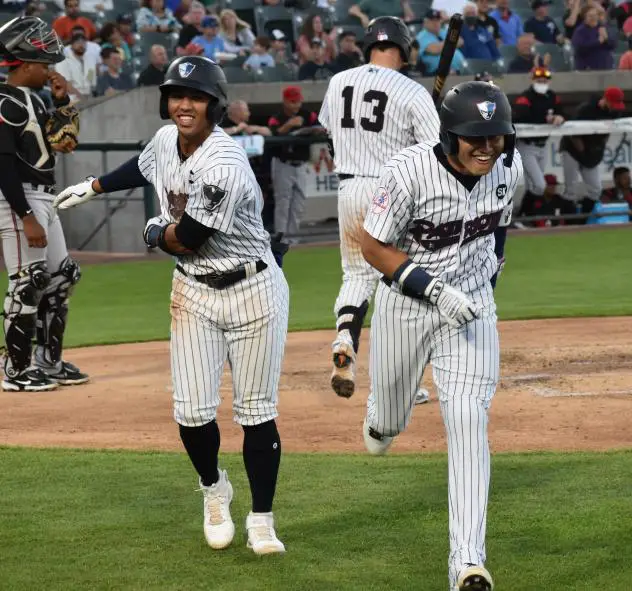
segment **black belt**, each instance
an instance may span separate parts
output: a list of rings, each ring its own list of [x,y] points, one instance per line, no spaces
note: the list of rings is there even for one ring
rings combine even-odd
[[[202,275],[192,275],[186,272],[181,265],[177,264],[176,268],[179,272],[186,276],[194,279],[214,289],[224,289],[246,278],[248,274],[245,267],[242,267],[230,272],[222,273],[214,273]],[[258,260],[255,264],[256,274],[266,269],[268,265],[263,260]]]
[[[55,185],[47,185],[32,183],[26,183],[26,186],[30,186],[31,189],[35,191],[48,193],[51,194],[56,194],[56,190]]]
[[[372,178],[376,179],[380,177],[376,176],[358,175],[357,175],[342,173],[338,173],[338,177],[340,181],[355,178],[356,176],[360,178]]]

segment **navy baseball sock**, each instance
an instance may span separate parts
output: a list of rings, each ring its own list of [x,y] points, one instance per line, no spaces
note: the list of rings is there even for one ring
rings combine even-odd
[[[244,426],[243,458],[250,485],[252,498],[252,512],[271,512],[280,462],[281,452],[281,445],[280,438],[275,421],[272,420],[255,426]]]
[[[200,477],[204,486],[210,486],[218,481],[218,456],[220,445],[220,434],[218,426],[215,420],[200,427],[188,427],[179,425],[180,436],[189,457]]]

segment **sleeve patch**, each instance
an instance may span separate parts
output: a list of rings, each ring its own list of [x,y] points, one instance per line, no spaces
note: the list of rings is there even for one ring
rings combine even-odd
[[[203,189],[204,196],[207,200],[204,205],[204,209],[205,209],[207,213],[214,213],[225,198],[227,193],[216,185],[209,184],[209,185],[204,184]]]
[[[379,215],[383,213],[388,209],[390,202],[390,196],[388,192],[384,187],[379,187],[373,198],[372,203],[371,210],[373,214]]]

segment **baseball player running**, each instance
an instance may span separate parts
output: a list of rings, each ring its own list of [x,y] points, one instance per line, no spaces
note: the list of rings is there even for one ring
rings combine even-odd
[[[384,275],[377,289],[371,327],[370,364],[371,388],[363,430],[365,445],[371,454],[384,454],[396,435],[404,431],[410,420],[416,388],[427,363],[431,362],[448,441],[450,554],[449,559],[450,589],[486,591],[493,589],[492,577],[484,567],[486,518],[490,470],[490,456],[487,431],[488,411],[499,377],[499,349],[492,281],[498,269],[504,241],[494,241],[494,230],[510,223],[513,195],[523,171],[519,154],[515,150],[515,135],[508,98],[495,85],[484,82],[464,82],[447,93],[440,111],[440,141],[420,143],[396,154],[384,168],[364,223],[362,251],[367,261]]]
[[[276,425],[279,376],[287,331],[289,306],[288,285],[270,250],[270,239],[262,224],[263,197],[244,150],[218,126],[227,106],[227,81],[221,68],[205,57],[180,57],[170,65],[160,88],[160,116],[175,123],[160,128],[143,152],[109,174],[65,189],[54,201],[62,209],[88,201],[97,194],[153,184],[160,201],[161,215],[148,221],[144,231],[145,242],[176,257],[171,296],[171,359],[175,419],[185,448],[199,476],[204,502],[204,531],[207,542],[214,549],[225,548],[232,542],[235,530],[229,510],[234,491],[225,470],[218,469],[220,435],[215,415],[220,402],[220,381],[226,359],[232,369],[234,420],[244,428],[243,456],[252,494],[252,509],[246,520],[248,546],[257,554],[280,553],[286,550],[276,535],[272,508],[282,447]]]
[[[364,50],[367,64],[338,73],[330,81],[319,115],[319,121],[328,131],[333,146],[335,167],[339,177],[338,210],[343,280],[334,308],[336,317],[337,335],[333,345],[333,371],[330,385],[339,396],[349,397],[354,393],[356,359],[362,325],[380,275],[362,257],[360,242],[363,222],[375,188],[381,166],[399,151],[418,142],[437,140],[439,130],[439,121],[432,99],[424,87],[398,72],[410,57],[412,41],[409,30],[401,19],[389,16],[377,18],[370,22],[365,35]]]
[[[5,264],[9,275],[9,286],[4,300],[3,325],[6,350],[2,388],[9,391],[37,391],[52,390],[60,384],[73,385],[87,382],[90,378],[73,365],[62,360],[62,348],[71,291],[80,278],[80,266],[69,257],[60,221],[53,208],[55,152],[69,152],[75,148],[78,129],[78,111],[70,105],[66,80],[59,74],[48,70],[49,66],[64,60],[63,49],[56,34],[40,19],[32,16],[15,18],[0,28],[0,58],[9,71],[7,82],[0,84],[0,172],[0,230]],[[49,82],[55,110],[50,114],[36,92]],[[37,344],[32,358],[32,342],[35,337]]]

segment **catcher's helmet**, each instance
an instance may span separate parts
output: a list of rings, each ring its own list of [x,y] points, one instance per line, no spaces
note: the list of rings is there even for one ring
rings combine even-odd
[[[0,27],[0,57],[6,65],[18,65],[23,62],[31,62],[47,64],[55,64],[64,60],[63,47],[56,33],[48,28],[47,24],[40,18],[33,16],[22,16],[13,19]]]
[[[512,113],[510,104],[505,94],[498,87],[491,83],[479,81],[463,82],[454,87],[446,94],[439,113],[440,123],[440,140],[443,151],[447,154],[456,154],[458,150],[458,136],[481,137],[501,135],[505,136],[505,150],[506,156],[504,163],[508,168],[512,164],[515,147],[515,128],[512,123]]]
[[[401,52],[403,61],[408,62],[411,50],[413,40],[409,30],[405,23],[400,18],[389,16],[382,16],[374,19],[370,21],[366,30],[363,45],[365,61],[368,63],[370,59],[371,48],[375,45],[381,43],[388,43],[398,47]]]
[[[211,99],[208,106],[207,118],[215,124],[219,124],[223,117],[228,103],[227,90],[227,80],[221,67],[208,58],[200,56],[184,56],[174,60],[167,70],[164,81],[159,88],[161,93],[160,104],[160,115],[162,119],[169,119],[168,106],[168,97],[170,89],[174,87],[183,87],[198,90],[208,95]]]

